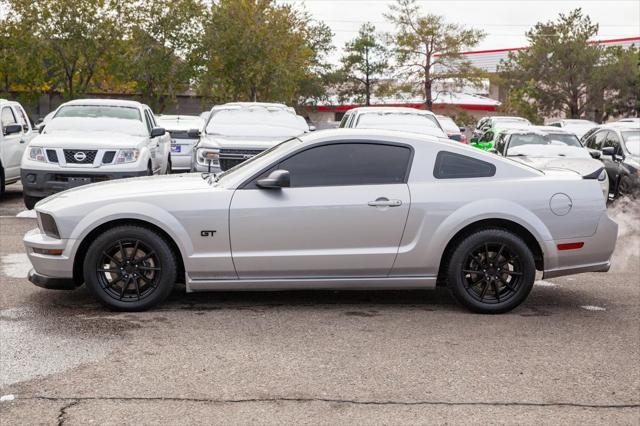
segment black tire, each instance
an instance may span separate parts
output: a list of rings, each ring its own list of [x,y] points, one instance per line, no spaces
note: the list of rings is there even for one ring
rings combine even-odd
[[[172,166],[171,157],[169,156],[167,163],[167,168],[165,174],[171,174],[172,172]]]
[[[88,291],[102,304],[112,309],[120,311],[142,311],[153,307],[165,300],[172,290],[176,280],[177,262],[175,254],[166,240],[156,232],[140,226],[127,225],[113,228],[98,236],[89,246],[83,265],[84,278]]]
[[[531,291],[535,278],[536,269],[533,254],[524,241],[516,235],[503,229],[486,229],[471,234],[462,239],[455,247],[448,263],[447,276],[448,285],[454,296],[460,303],[471,311],[487,314],[497,314],[510,311],[523,302]]]
[[[1,163],[0,165],[0,197],[3,197],[5,192],[5,186],[6,188],[5,180],[4,169]]]
[[[23,199],[25,206],[28,210],[32,210],[35,206],[35,204],[39,201],[43,199],[39,197],[37,197],[29,196],[23,193]]]
[[[153,173],[153,169],[151,163],[149,163],[147,169],[147,176],[151,176],[155,173]]]

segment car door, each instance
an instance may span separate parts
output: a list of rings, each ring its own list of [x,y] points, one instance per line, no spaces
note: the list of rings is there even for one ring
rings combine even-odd
[[[159,158],[160,167],[163,172],[167,170],[168,163],[171,147],[171,137],[169,133],[165,131],[163,135],[159,136],[157,140],[158,150],[157,154]],[[154,128],[161,127],[157,122],[155,116],[151,110],[152,109],[148,109],[149,114]]]
[[[151,138],[151,132],[154,127],[154,125],[148,110],[145,107],[144,112],[145,122],[148,129],[149,134],[148,147],[150,154],[152,166],[154,173],[158,173],[161,167],[160,162],[159,153],[160,141],[159,137]]]
[[[0,109],[0,120],[3,134],[2,147],[2,163],[4,170],[6,180],[12,180],[19,176],[20,172],[20,168],[21,158],[27,142],[23,132],[16,133],[8,135],[4,134],[6,126],[13,124],[19,124],[18,120],[14,111],[8,104]]]
[[[230,224],[232,255],[239,278],[350,277],[382,277],[387,276],[395,260],[410,206],[410,196],[406,182],[412,157],[412,149],[406,145],[363,142],[341,142],[316,145],[296,153],[268,169],[261,177],[276,168],[290,171],[291,187],[278,189],[260,189],[255,183],[258,178],[235,191],[230,209]]]

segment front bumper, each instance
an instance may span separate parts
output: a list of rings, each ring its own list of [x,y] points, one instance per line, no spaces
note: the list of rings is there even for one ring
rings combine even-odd
[[[183,171],[188,172],[192,170],[192,164],[193,156],[191,153],[178,155],[172,152],[171,159],[172,167],[172,171]]]
[[[202,165],[196,162],[194,162],[192,169],[192,171],[204,173],[206,173],[209,171],[209,167],[206,165]],[[219,166],[214,166],[212,165],[210,169],[211,173],[217,173],[221,172],[221,170]]]
[[[86,184],[117,179],[142,176],[147,174],[147,170],[137,171],[125,171],[121,172],[107,171],[63,170],[65,169],[51,170],[21,169],[21,178],[24,194],[30,196],[43,198],[56,193],[72,188]]]
[[[37,227],[27,232],[23,238],[23,241],[27,255],[33,267],[33,273],[39,276],[30,281],[37,285],[41,286],[39,282],[55,280],[69,280],[73,281],[73,267],[77,243],[76,239],[58,239],[50,237],[41,232]],[[62,255],[52,255],[36,253],[34,249],[48,250],[55,249],[63,249]]]
[[[77,287],[75,281],[71,278],[61,278],[51,277],[39,274],[34,269],[30,269],[28,276],[28,280],[32,283],[39,287],[47,289],[62,290],[72,290]]]

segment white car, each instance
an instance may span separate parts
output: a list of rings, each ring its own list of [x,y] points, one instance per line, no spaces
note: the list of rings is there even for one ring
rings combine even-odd
[[[547,278],[590,271],[608,271],[617,236],[617,224],[608,217],[598,182],[565,170],[545,172],[450,140],[396,131],[341,129],[309,133],[280,143],[232,169],[219,175],[193,173],[100,183],[54,195],[36,206],[39,228],[28,232],[23,239],[33,268],[28,277],[34,284],[47,288],[70,289],[84,283],[95,298],[110,308],[141,311],[165,300],[177,280],[185,280],[187,292],[233,290],[430,288],[448,284],[456,298],[471,310],[488,313],[506,312],[523,302],[532,288],[537,269]]]
[[[447,138],[448,137],[435,115],[430,111],[404,107],[361,107],[352,109],[345,113],[340,123],[340,128],[378,129],[410,132],[425,135]]]
[[[564,119],[548,123],[547,126],[559,127],[566,131],[567,131],[576,135],[579,140],[590,130],[598,126],[598,124],[592,121],[583,119]]]
[[[41,133],[33,139],[24,153],[21,164],[21,175],[24,203],[31,210],[38,201],[50,195],[79,185],[121,178],[167,173],[171,171],[170,138],[163,128],[159,127],[150,108],[143,104],[133,101],[97,99],[73,100],[61,105]]]
[[[201,172],[215,172],[227,170],[235,166],[284,140],[297,136],[310,131],[309,127],[304,118],[296,114],[294,109],[283,104],[236,102],[213,107],[203,133],[194,153],[193,170]]]
[[[158,125],[166,130],[169,134],[171,138],[171,157],[172,171],[177,172],[188,172],[192,170],[193,150],[199,141],[204,124],[204,120],[200,116],[178,115],[160,115],[156,117]]]
[[[513,116],[488,116],[480,119],[477,124],[472,136],[474,138],[479,138],[488,130],[494,128],[506,129],[511,128],[521,128],[533,125],[529,120],[521,117]]]
[[[34,131],[23,107],[17,102],[0,99],[0,196],[4,193],[6,185],[16,182],[20,179],[20,165],[22,156],[28,144],[34,135]]]

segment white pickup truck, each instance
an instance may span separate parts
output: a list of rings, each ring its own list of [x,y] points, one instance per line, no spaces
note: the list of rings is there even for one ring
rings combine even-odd
[[[1,126],[0,137],[0,196],[4,193],[6,185],[16,182],[20,179],[20,167],[21,159],[27,145],[34,135],[34,131],[28,118],[22,106],[17,102],[0,99],[0,122]]]
[[[97,99],[73,100],[63,104],[56,110],[53,117],[30,143],[22,158],[21,173],[25,206],[30,210],[41,199],[58,192],[81,185],[121,178],[167,173],[171,172],[170,137],[163,128],[157,125],[151,109],[146,105],[133,101]]]

